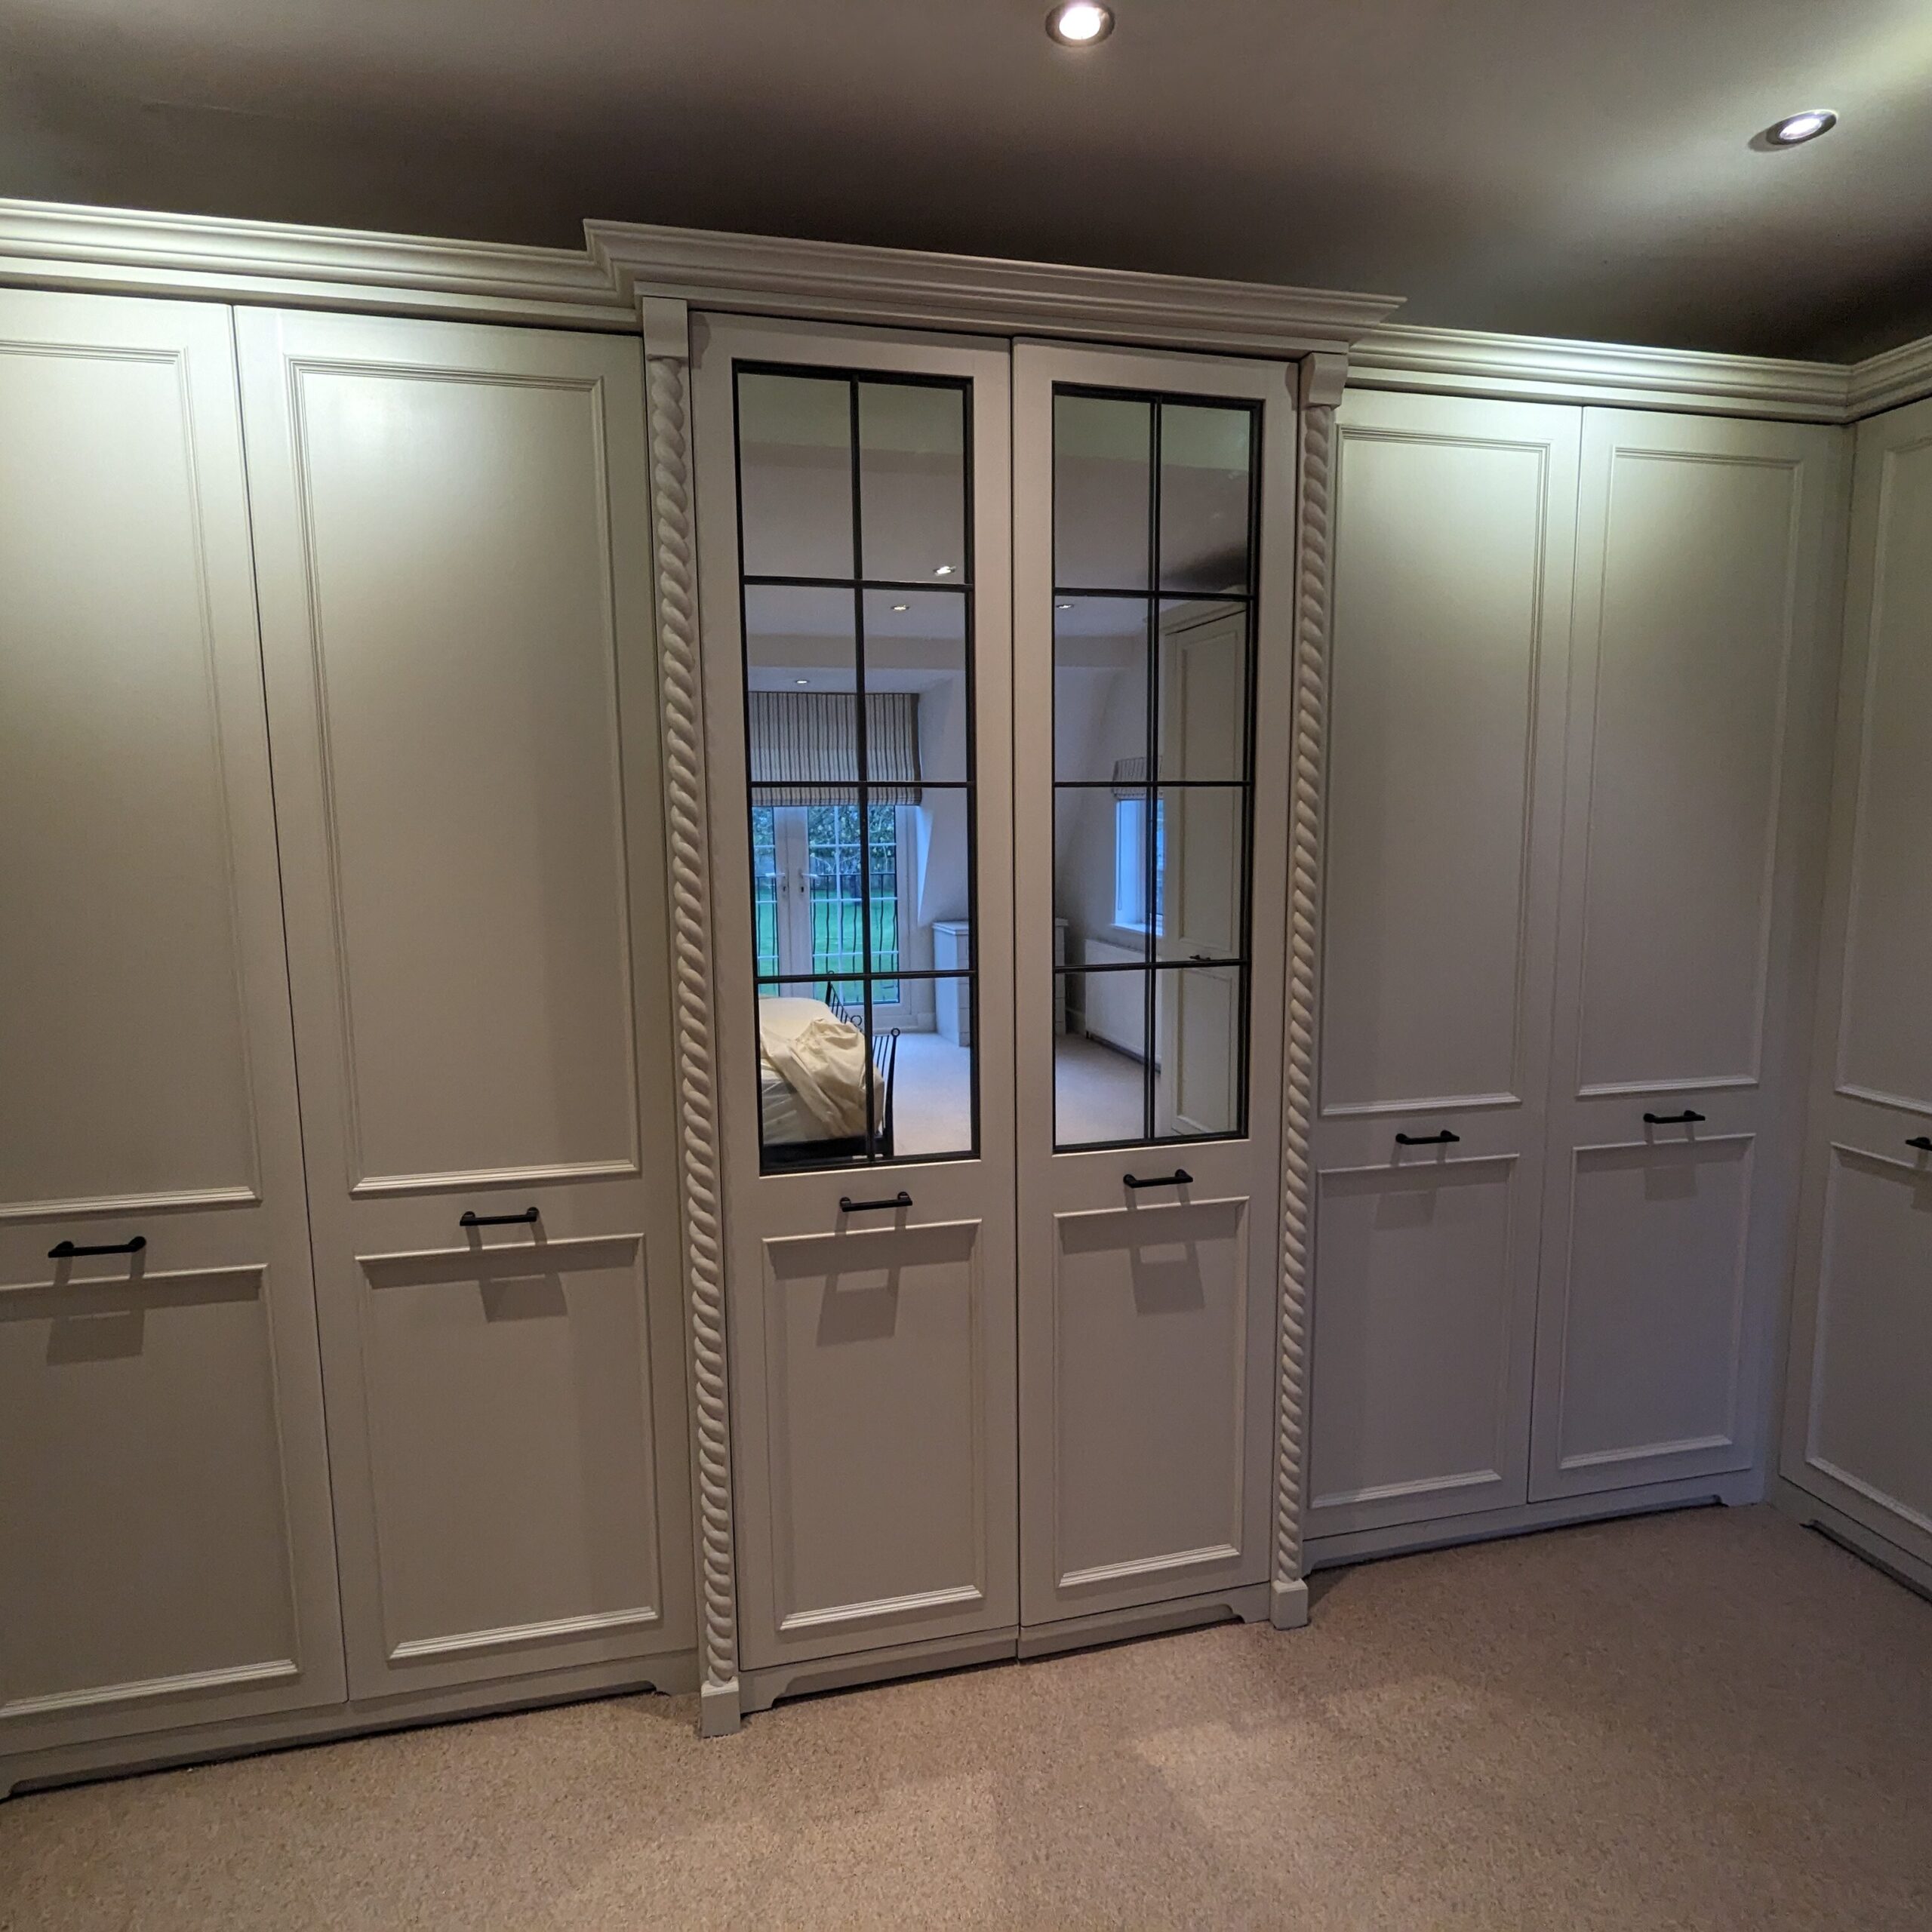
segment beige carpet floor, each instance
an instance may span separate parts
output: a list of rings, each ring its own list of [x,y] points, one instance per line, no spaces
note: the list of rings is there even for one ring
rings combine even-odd
[[[687,1700],[634,1698],[366,1740],[17,1799],[0,1805],[0,1922],[10,1928],[973,1925],[1253,1925],[1297,1928],[1932,1927],[1932,1607],[1769,1510],[1711,1510],[1604,1525],[1366,1566],[1319,1578],[1313,1626],[1294,1636],[1233,1626],[782,1706],[731,1741],[699,1744]]]

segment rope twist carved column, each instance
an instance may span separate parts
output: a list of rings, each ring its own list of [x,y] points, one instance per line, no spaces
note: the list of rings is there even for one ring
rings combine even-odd
[[[1328,637],[1332,464],[1335,411],[1345,365],[1340,357],[1315,356],[1303,365],[1297,573],[1297,597],[1287,1013],[1275,1537],[1271,1617],[1277,1628],[1295,1628],[1307,1621],[1301,1518],[1306,1434],[1306,1356],[1312,1209],[1309,1142],[1313,1109]]]
[[[716,1088],[698,621],[695,583],[688,337],[682,305],[645,301],[645,312],[652,526],[672,931],[672,986],[677,1045],[680,1181],[689,1301],[689,1346],[694,1401],[695,1472],[701,1578],[701,1730],[710,1736],[739,1727],[736,1617]]]

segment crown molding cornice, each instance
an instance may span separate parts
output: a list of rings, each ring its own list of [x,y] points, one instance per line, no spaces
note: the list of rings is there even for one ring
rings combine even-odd
[[[678,297],[692,306],[733,312],[1293,355],[1343,349],[1398,308],[1401,297],[592,220],[585,224],[589,247],[628,294]]]
[[[580,251],[0,198],[0,283],[626,331],[639,328],[639,302],[654,297],[731,311],[1291,356],[1346,352],[1350,385],[1844,423],[1932,395],[1932,336],[1849,365],[1420,327],[1389,321],[1397,297],[589,220]]]
[[[589,251],[411,237],[252,221],[124,211],[0,198],[0,281],[132,294],[211,297],[226,300],[380,310],[610,329],[635,328],[635,309]]]
[[[1389,324],[1373,331],[1350,349],[1350,386],[1522,399],[1604,404],[1834,423],[1845,420],[1851,371],[1846,365]]]
[[[1854,421],[1932,395],[1932,337],[1927,337],[1863,360],[1851,368],[1847,414]]]

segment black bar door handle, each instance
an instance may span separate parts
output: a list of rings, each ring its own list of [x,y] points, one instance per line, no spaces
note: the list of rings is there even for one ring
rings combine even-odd
[[[1699,1124],[1705,1122],[1706,1116],[1694,1109],[1686,1109],[1677,1114],[1667,1115],[1647,1112],[1641,1116],[1644,1123],[1650,1125]]]
[[[1905,1144],[1909,1147],[1921,1152],[1932,1152],[1932,1137],[1921,1135],[1908,1139]]]
[[[902,1189],[891,1198],[868,1201],[854,1201],[848,1196],[840,1196],[839,1211],[846,1214],[912,1207],[913,1202],[909,1192]]]
[[[1460,1143],[1460,1135],[1445,1128],[1434,1134],[1423,1136],[1411,1135],[1398,1131],[1394,1138],[1398,1145],[1408,1146],[1455,1144]]]
[[[63,1240],[48,1251],[48,1258],[63,1260],[81,1257],[136,1254],[143,1250],[147,1244],[144,1235],[137,1235],[125,1243],[94,1245],[77,1245],[70,1240]]]
[[[1192,1185],[1193,1177],[1188,1171],[1177,1168],[1171,1175],[1141,1177],[1129,1173],[1123,1176],[1123,1185],[1131,1189],[1160,1186]]]
[[[518,1214],[481,1217],[472,1211],[466,1211],[460,1218],[459,1226],[466,1228],[535,1223],[540,1217],[540,1209],[534,1205]]]

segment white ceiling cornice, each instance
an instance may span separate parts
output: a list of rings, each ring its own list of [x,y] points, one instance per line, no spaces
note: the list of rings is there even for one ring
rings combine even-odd
[[[1847,415],[1854,420],[1932,395],[1932,337],[1927,337],[1866,359],[1851,367]]]
[[[738,312],[1184,346],[1244,353],[1294,355],[1346,347],[1398,308],[1401,297],[591,220],[585,224],[588,243],[628,293],[680,297],[692,306]]]
[[[608,269],[587,251],[426,238],[276,223],[122,211],[0,198],[0,281],[138,294],[192,295],[306,306],[371,308],[605,328],[635,326],[635,309],[610,280]]]
[[[1350,385],[1524,399],[1604,404],[1835,423],[1845,420],[1852,370],[1845,365],[1394,325],[1377,328],[1350,350]]]
[[[1932,337],[1848,365],[1431,328],[1388,321],[1395,297],[593,221],[583,250],[457,241],[0,198],[0,283],[620,330],[637,328],[640,297],[674,296],[696,307],[1008,334],[1035,334],[1284,356],[1346,349],[1351,385],[1842,423],[1932,395]]]

